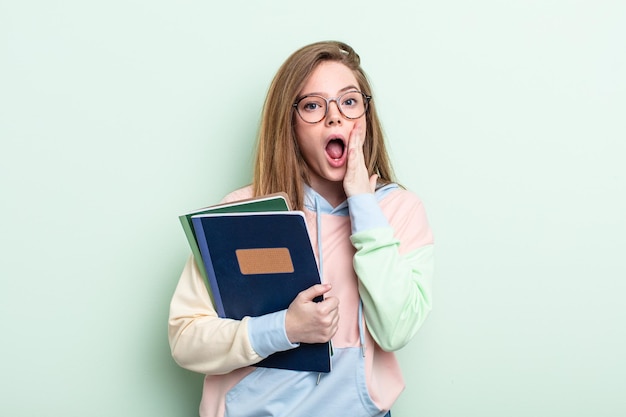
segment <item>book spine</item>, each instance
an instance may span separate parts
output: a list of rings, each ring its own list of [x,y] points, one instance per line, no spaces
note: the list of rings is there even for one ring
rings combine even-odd
[[[202,223],[202,218],[193,217],[192,219],[193,225],[205,270],[207,276],[207,280],[211,289],[212,297],[216,311],[220,317],[225,317],[225,312],[213,266]]]
[[[182,226],[188,242],[196,264],[200,273],[204,279],[207,284],[207,289],[209,293],[212,303],[215,304],[211,288],[208,284],[208,278],[197,241],[195,233],[193,229],[192,219],[192,215],[183,215],[178,217]]]

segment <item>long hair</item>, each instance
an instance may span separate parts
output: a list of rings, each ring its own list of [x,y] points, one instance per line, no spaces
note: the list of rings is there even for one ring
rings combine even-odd
[[[271,84],[264,104],[259,132],[253,180],[254,195],[258,196],[278,192],[284,192],[288,195],[295,210],[302,210],[304,201],[304,183],[308,183],[306,165],[297,144],[294,128],[294,120],[295,114],[293,104],[310,75],[320,63],[327,61],[335,61],[343,64],[352,70],[362,92],[371,97],[372,93],[370,84],[365,73],[360,66],[360,57],[348,44],[335,41],[327,41],[310,44],[296,51],[280,67]],[[378,174],[380,185],[395,181],[385,144],[381,125],[376,110],[375,101],[371,100],[366,115],[366,136],[363,150],[365,162],[369,175]]]

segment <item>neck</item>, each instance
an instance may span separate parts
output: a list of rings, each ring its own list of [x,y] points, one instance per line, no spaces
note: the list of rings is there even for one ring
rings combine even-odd
[[[343,186],[343,182],[317,181],[311,181],[310,187],[322,196],[332,207],[336,207],[340,204],[346,200],[346,195]]]

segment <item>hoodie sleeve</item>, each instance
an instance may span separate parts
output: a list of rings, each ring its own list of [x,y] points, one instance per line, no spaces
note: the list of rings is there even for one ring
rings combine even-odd
[[[291,349],[298,346],[289,342],[285,332],[285,310],[257,317],[245,317],[241,320],[219,318],[213,306],[203,279],[196,265],[194,258],[190,257],[186,264],[170,304],[170,313],[168,325],[168,333],[171,352],[174,359],[180,366],[193,371],[206,374],[223,374],[242,367],[255,364],[265,357],[276,352]]]
[[[170,312],[168,324],[168,333],[171,352],[174,359],[180,366],[193,371],[206,374],[224,374],[238,368],[256,363],[262,359],[254,350],[248,336],[248,326],[249,318],[245,318],[241,321],[219,318],[212,304],[203,279],[192,256],[190,257],[185,266],[170,304]]]
[[[432,303],[431,288],[433,276],[433,238],[422,203],[415,195],[405,190],[398,190],[385,198],[382,202],[378,203],[372,194],[352,197],[349,202],[353,233],[350,239],[356,250],[353,262],[355,271],[359,280],[359,292],[364,305],[364,314],[368,328],[373,337],[382,349],[389,351],[398,350],[410,341],[424,321],[431,309]],[[367,219],[378,219],[373,222]]]

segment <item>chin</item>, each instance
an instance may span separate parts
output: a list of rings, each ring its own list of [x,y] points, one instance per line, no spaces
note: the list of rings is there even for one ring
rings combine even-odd
[[[345,177],[345,169],[340,171],[342,172],[333,172],[329,173],[323,177],[323,181],[324,180],[329,182],[342,183]]]

